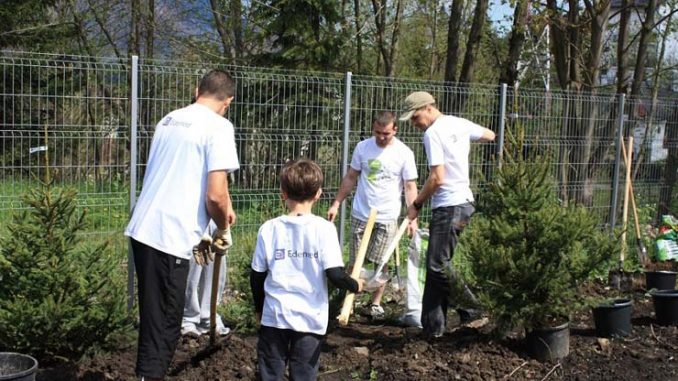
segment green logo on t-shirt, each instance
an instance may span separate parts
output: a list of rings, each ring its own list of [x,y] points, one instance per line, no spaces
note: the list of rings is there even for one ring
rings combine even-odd
[[[368,170],[367,179],[370,183],[374,183],[377,179],[377,176],[379,172],[380,172],[382,168],[382,164],[379,160],[375,159],[369,159],[368,162]]]

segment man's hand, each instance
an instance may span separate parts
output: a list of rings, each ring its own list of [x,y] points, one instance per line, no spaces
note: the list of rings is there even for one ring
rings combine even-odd
[[[213,241],[211,246],[215,254],[222,256],[226,254],[228,250],[233,244],[233,242],[230,230],[230,226],[227,226],[226,229],[216,229],[212,236]]]
[[[357,293],[360,293],[364,291],[365,285],[365,279],[360,278],[356,280],[358,284],[358,289]]]
[[[334,222],[335,219],[338,212],[338,206],[340,205],[335,202],[330,207],[327,212],[327,218],[330,222]]]
[[[419,214],[419,209],[414,206],[415,205],[410,205],[407,209],[407,217],[410,221],[415,222]]]
[[[417,219],[413,219],[415,220],[411,220],[407,228],[407,233],[409,237],[412,237],[417,230],[418,230],[418,226]]]
[[[214,253],[212,249],[212,239],[209,235],[205,234],[201,239],[201,240],[198,244],[194,246],[192,250],[196,263],[201,266],[204,266],[210,263],[214,260]]]

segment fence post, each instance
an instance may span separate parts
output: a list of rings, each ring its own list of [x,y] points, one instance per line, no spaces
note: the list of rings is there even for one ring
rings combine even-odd
[[[344,113],[344,124],[342,148],[342,172],[341,170],[342,180],[348,171],[349,140],[350,126],[351,95],[351,86],[352,72],[348,71],[346,74],[345,80]],[[346,201],[343,200],[340,207],[339,238],[342,249],[344,247],[345,237],[344,231],[346,216],[345,218]]]
[[[136,202],[137,176],[137,146],[138,100],[138,56],[132,55],[130,94],[131,126],[130,133],[130,194],[129,198],[130,202],[130,213],[133,209]],[[128,294],[128,312],[132,311],[134,304],[134,283],[135,271],[133,254],[131,248],[131,243],[128,243],[128,282],[127,286]]]
[[[497,152],[498,164],[499,168],[501,168],[503,156],[504,141],[505,135],[506,110],[507,88],[507,83],[502,83],[500,87],[500,105],[499,126],[497,148]]]
[[[613,179],[609,217],[611,233],[616,225],[619,183],[619,175],[621,156],[621,147],[623,135],[624,123],[625,94],[621,94],[618,94],[618,98],[617,131],[615,141],[615,158],[613,174]]]

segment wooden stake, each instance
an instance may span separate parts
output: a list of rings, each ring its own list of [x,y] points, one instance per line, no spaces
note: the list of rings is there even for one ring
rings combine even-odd
[[[622,234],[621,241],[622,245],[620,255],[620,269],[624,262],[627,248],[626,241],[626,233],[628,217],[628,211],[629,199],[631,180],[631,166],[632,160],[633,142],[633,138],[632,136],[628,138],[628,148],[626,151],[627,154],[626,159],[626,175],[624,195],[623,213],[622,218],[623,223],[622,228],[623,229]]]
[[[377,214],[377,210],[373,208],[370,212],[362,238],[360,247],[356,256],[351,275],[351,277],[357,280],[359,279],[365,256],[369,243],[374,224],[375,224]],[[348,323],[349,317],[352,311],[355,294],[351,292],[347,292],[343,304],[340,315],[338,317],[339,324],[345,327]]]

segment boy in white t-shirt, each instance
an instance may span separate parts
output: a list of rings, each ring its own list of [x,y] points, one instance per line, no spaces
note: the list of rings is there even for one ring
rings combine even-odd
[[[303,159],[286,164],[280,176],[282,197],[289,213],[267,221],[260,227],[252,262],[250,280],[256,313],[261,323],[257,351],[259,372],[262,380],[283,380],[285,368],[289,366],[289,378],[295,380],[312,380],[317,378],[321,341],[327,329],[329,310],[327,278],[337,287],[354,292],[361,292],[364,281],[352,279],[344,270],[341,248],[334,224],[311,213],[312,206],[320,198],[323,175],[319,166],[311,160]]]

